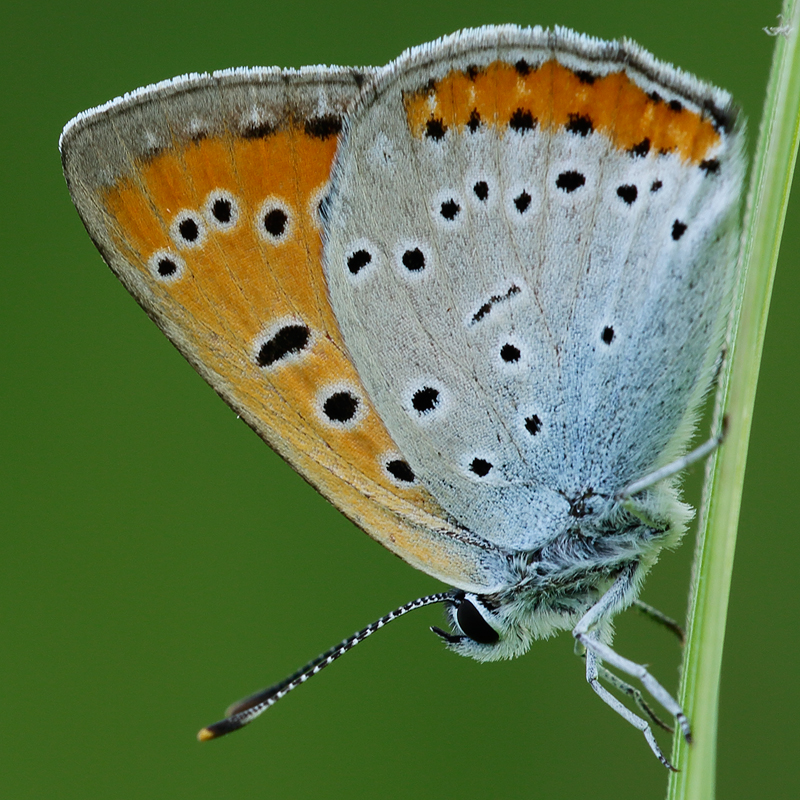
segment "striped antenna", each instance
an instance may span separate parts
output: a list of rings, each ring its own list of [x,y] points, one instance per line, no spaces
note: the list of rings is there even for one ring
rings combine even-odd
[[[224,719],[200,730],[197,737],[200,742],[215,739],[245,726],[294,689],[304,683],[338,658],[390,622],[416,609],[445,601],[452,598],[452,592],[443,592],[420,598],[404,605],[379,619],[327,651],[281,682],[261,691],[234,704],[228,708]]]

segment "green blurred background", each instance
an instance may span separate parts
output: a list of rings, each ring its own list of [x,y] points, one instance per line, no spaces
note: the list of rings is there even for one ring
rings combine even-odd
[[[136,87],[187,72],[244,65],[383,64],[406,48],[463,27],[488,23],[561,24],[605,38],[630,36],[659,56],[733,91],[757,129],[773,43],[761,28],[776,23],[776,0],[663,0],[659,3],[544,0],[537,2],[270,2],[272,1],[5,3],[0,14],[4,82],[2,113],[2,337],[2,599],[0,791],[7,798],[348,797],[659,798],[667,778],[640,736],[591,694],[568,635],[536,645],[527,656],[510,663],[479,665],[446,652],[426,626],[442,622],[440,609],[427,609],[390,627],[242,732],[206,746],[195,742],[196,729],[219,718],[226,704],[282,677],[328,646],[406,600],[438,589],[438,583],[405,565],[355,529],[260,442],[195,374],[106,269],[81,226],[61,177],[57,141],[62,125],[78,112]],[[800,523],[795,519],[800,433],[798,409],[800,201],[790,207],[766,344],[747,475],[722,682],[718,781],[720,798],[799,796],[800,711],[798,626]],[[631,612],[619,620],[617,644],[622,653],[650,664],[666,685],[676,688],[680,650],[670,635]],[[646,585],[643,598],[680,619],[685,615],[693,536],[678,551],[665,555]],[[701,469],[688,482],[688,495],[697,500]]]

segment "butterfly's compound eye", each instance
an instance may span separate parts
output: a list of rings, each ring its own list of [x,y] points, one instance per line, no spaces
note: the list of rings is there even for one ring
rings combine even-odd
[[[499,634],[486,620],[474,603],[470,599],[464,598],[457,607],[456,614],[456,621],[463,634],[474,641],[481,644],[493,645],[499,641]]]

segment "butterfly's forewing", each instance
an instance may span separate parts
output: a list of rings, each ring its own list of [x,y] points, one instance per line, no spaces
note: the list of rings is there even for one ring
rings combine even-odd
[[[344,112],[370,73],[315,68],[292,72],[276,70],[242,70],[186,77],[150,87],[77,117],[66,127],[61,143],[64,170],[72,197],[90,234],[109,265],[152,318],[209,383],[247,423],[310,482],[374,538],[418,568],[461,587],[488,590],[497,583],[494,548],[457,528],[417,480],[373,408],[343,343],[328,298],[321,262],[319,205],[327,187]]]
[[[355,109],[336,166],[324,257],[333,303],[346,343],[377,409],[411,465],[442,506],[466,527],[508,549],[535,550],[585,517],[609,511],[617,490],[673,458],[685,447],[699,400],[708,387],[720,349],[737,243],[738,202],[743,172],[742,136],[728,95],[653,59],[634,44],[602,42],[568,32],[508,27],[470,30],[415,49],[399,59]],[[367,265],[354,275],[348,264],[356,253]],[[384,334],[375,341],[368,334],[380,324]],[[366,214],[391,205],[392,214]]]

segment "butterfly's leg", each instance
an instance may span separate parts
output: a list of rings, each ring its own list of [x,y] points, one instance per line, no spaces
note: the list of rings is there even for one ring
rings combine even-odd
[[[662,625],[674,633],[682,646],[685,644],[685,630],[674,620],[649,604],[645,603],[637,598],[633,604],[639,611],[657,623]]]
[[[643,665],[637,664],[617,654],[611,647],[600,641],[595,632],[601,622],[610,618],[624,604],[626,596],[632,587],[637,566],[633,564],[625,568],[605,594],[590,608],[573,629],[573,637],[587,650],[587,659],[590,651],[601,661],[625,674],[638,679],[649,694],[665,708],[678,722],[687,742],[691,742],[691,730],[685,714],[679,704]]]
[[[610,685],[633,700],[641,712],[646,716],[655,724],[668,732],[673,733],[674,729],[662,721],[644,699],[642,692],[621,679],[620,677],[608,670],[601,664],[597,664],[596,670],[600,680]],[[587,651],[576,642],[576,654],[585,659]]]
[[[675,731],[673,728],[662,721],[649,706],[644,699],[642,692],[621,679],[621,678],[601,665],[597,665],[597,670],[600,680],[610,685],[633,700],[641,712],[649,718],[654,724],[671,733]]]
[[[656,740],[652,730],[648,722],[631,711],[601,685],[599,680],[597,658],[591,650],[587,649],[585,654],[586,660],[586,680],[598,696],[609,706],[633,726],[642,732],[652,751],[662,764],[670,770],[676,770],[663,754]],[[594,636],[590,633],[589,638]]]
[[[617,492],[615,499],[619,501],[628,501],[636,494],[665,479],[671,477],[697,462],[704,459],[717,449],[724,440],[726,425],[723,418],[722,430],[718,433],[688,453],[651,473],[627,485]],[[626,507],[636,513],[629,503],[625,503]]]

